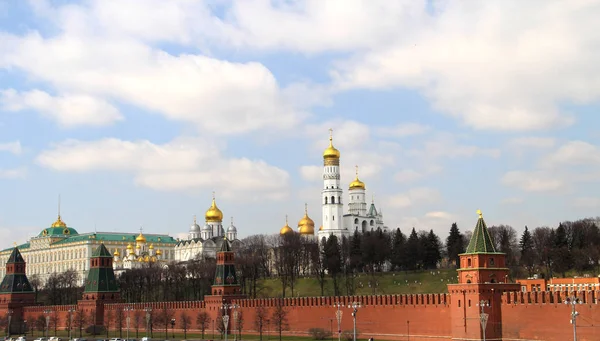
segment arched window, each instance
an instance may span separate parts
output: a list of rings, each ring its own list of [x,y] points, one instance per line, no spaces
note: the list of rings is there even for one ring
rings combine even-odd
[[[467,263],[469,264],[467,264],[469,268],[470,267],[472,266],[471,259],[468,259]]]
[[[339,196],[338,199],[338,203],[341,203],[341,196]]]
[[[356,224],[360,223],[359,222],[358,218],[355,218],[354,223]]]
[[[333,196],[331,196],[331,203],[334,204],[335,204],[335,197]]]
[[[328,199],[329,198],[325,197],[325,204],[328,204]]]
[[[332,216],[332,220],[334,221],[335,220],[335,216]]]
[[[374,222],[372,219],[370,222],[370,226],[374,226]]]

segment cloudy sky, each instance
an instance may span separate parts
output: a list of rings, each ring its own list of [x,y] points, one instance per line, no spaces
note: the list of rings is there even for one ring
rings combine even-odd
[[[594,0],[465,2],[441,0],[366,1],[354,0],[174,0],[20,1],[0,0],[0,215],[1,247],[25,241],[56,219],[57,197],[61,194],[63,220],[81,232],[113,231],[167,233],[176,236],[186,233],[195,213],[201,222],[214,190],[228,225],[231,215],[241,235],[277,232],[289,214],[291,226],[302,217],[305,201],[310,214],[320,226],[321,155],[328,142],[328,128],[333,128],[335,145],[341,150],[344,188],[353,178],[355,164],[389,227],[433,229],[445,238],[451,222],[457,221],[462,231],[474,227],[477,208],[484,212],[488,225],[506,223],[520,230],[525,226],[556,225],[558,221],[598,215],[600,207],[600,65],[599,2]]]

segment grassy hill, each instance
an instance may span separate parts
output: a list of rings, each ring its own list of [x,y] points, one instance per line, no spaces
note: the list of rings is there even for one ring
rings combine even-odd
[[[382,273],[376,274],[374,278],[367,274],[358,274],[355,279],[356,295],[364,295],[405,294],[430,293],[447,293],[447,284],[453,283],[457,283],[457,272],[453,269],[441,269],[433,271],[403,272]],[[314,278],[300,278],[297,282],[294,289],[294,296],[304,297],[317,296],[321,296],[320,287],[318,281]],[[262,280],[259,284],[261,288],[259,295],[261,297],[281,297],[282,294],[281,283],[277,278]],[[331,279],[327,278],[324,295],[329,296],[333,295],[333,284]],[[345,283],[342,278],[339,286],[341,290],[342,295],[347,295]],[[286,293],[286,297],[291,297],[291,292],[288,287]],[[379,283],[374,288],[370,283]]]

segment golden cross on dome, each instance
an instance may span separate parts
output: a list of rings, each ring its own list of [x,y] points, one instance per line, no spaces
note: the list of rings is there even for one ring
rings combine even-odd
[[[305,213],[307,216],[307,203],[305,203]]]
[[[479,218],[482,218],[482,211],[478,209],[476,213],[478,214]]]
[[[358,179],[358,165],[355,165],[355,170],[356,176]]]
[[[215,200],[215,191],[212,191],[212,199]]]
[[[333,129],[331,128],[329,130],[330,134],[330,138],[329,138],[331,142],[332,140],[332,135]]]
[[[13,243],[15,247],[17,246],[17,242],[15,242]]]
[[[288,225],[288,216],[286,213],[285,217],[286,225]]]
[[[143,226],[140,226],[140,234],[142,234],[143,230]]]

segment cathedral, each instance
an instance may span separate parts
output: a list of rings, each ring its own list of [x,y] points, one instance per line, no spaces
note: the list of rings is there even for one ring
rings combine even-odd
[[[223,212],[218,208],[213,192],[213,198],[212,203],[205,214],[205,223],[202,228],[197,224],[195,216],[193,223],[190,228],[187,239],[178,241],[175,247],[175,261],[184,262],[200,257],[205,258],[215,258],[217,251],[221,248],[221,244],[227,239],[231,243],[231,247],[235,249],[239,247],[241,243],[237,238],[237,228],[234,226],[232,218],[230,226],[225,230],[223,226]]]
[[[369,206],[366,201],[366,185],[358,178],[358,167],[356,167],[356,175],[353,181],[348,186],[348,207],[344,214],[343,190],[341,186],[340,165],[341,152],[333,146],[333,138],[330,129],[329,145],[323,153],[323,188],[321,194],[322,216],[322,224],[317,233],[319,242],[334,234],[339,240],[343,237],[347,238],[356,231],[362,233],[379,229],[385,232],[389,232],[388,227],[384,225],[382,212],[376,208],[373,199]],[[304,236],[314,236],[314,221],[309,217],[307,208],[305,208],[305,214],[298,224],[298,233]],[[287,223],[286,217],[286,224],[280,231],[280,235],[295,232]]]

